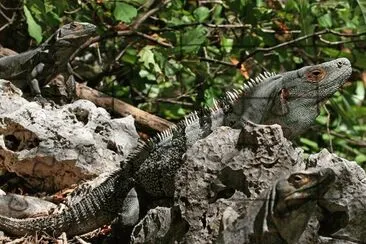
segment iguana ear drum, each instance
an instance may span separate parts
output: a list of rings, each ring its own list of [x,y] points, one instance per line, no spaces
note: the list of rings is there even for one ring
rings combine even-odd
[[[317,67],[315,68],[310,70],[305,73],[307,80],[308,81],[314,83],[321,82],[319,81],[323,80],[326,75],[326,71],[322,68],[321,67]]]

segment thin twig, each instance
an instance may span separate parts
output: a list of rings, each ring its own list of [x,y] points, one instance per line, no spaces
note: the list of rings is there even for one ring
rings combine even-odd
[[[74,10],[68,11],[64,10],[64,13],[68,14],[72,14],[76,13],[81,10],[81,7],[78,8]]]
[[[353,145],[361,147],[365,147],[366,149],[366,141],[362,140],[359,140],[351,139],[349,136],[342,134],[332,131],[330,131],[330,134],[334,136],[338,137],[342,139],[344,139],[349,143]]]
[[[366,32],[357,33],[355,34],[351,34],[341,33],[333,30],[325,29],[323,30],[299,37],[295,39],[270,47],[261,48],[257,48],[253,51],[244,57],[240,59],[239,64],[238,62],[237,67],[240,67],[243,62],[252,57],[256,54],[260,52],[269,52],[295,43],[307,39],[315,37],[318,37],[322,35],[330,33],[334,35],[348,37],[356,37],[364,35],[366,35]]]
[[[7,22],[11,23],[11,18],[9,18],[0,8],[0,15],[4,17],[2,18],[4,18],[8,21]]]
[[[16,13],[17,12],[13,12],[11,19],[8,19],[10,18],[4,16],[4,18],[8,20],[8,23],[4,24],[0,29],[0,32],[13,23],[15,19]],[[3,13],[0,9],[0,13],[3,14]]]
[[[0,7],[5,10],[21,10],[24,8],[20,7],[16,7],[12,8],[6,7],[1,3],[0,2]]]
[[[170,48],[174,47],[173,45],[152,37],[148,35],[141,32],[136,31],[133,33],[144,38],[160,45],[164,47],[166,47]]]
[[[223,1],[219,0],[199,0],[199,3],[202,4],[223,4]]]
[[[180,29],[188,27],[192,27],[201,25],[209,28],[213,28],[234,29],[240,29],[247,28],[245,29],[252,28],[252,25],[250,24],[211,24],[203,22],[195,22],[193,23],[189,23],[171,26],[166,27],[159,30],[159,31],[163,32],[164,31],[168,31]]]
[[[328,45],[338,45],[348,43],[353,43],[359,41],[366,41],[364,40],[353,40],[337,41],[329,41],[325,39],[321,36],[319,36],[319,41],[320,41]]]
[[[190,107],[193,107],[193,103],[183,101],[179,101],[174,98],[158,98],[154,99],[149,99],[150,101],[154,101],[168,103],[182,105]]]
[[[265,33],[279,33],[283,34],[292,33],[301,33],[301,30],[277,30],[269,29],[261,28],[260,30]]]
[[[237,67],[238,66],[234,64],[229,62],[218,60],[210,58],[200,57],[199,59],[200,61],[204,61],[213,63],[220,64],[227,66],[233,67]]]
[[[152,9],[151,9],[145,13],[144,13],[138,18],[130,25],[130,28],[135,30],[138,29],[141,24],[148,18],[159,10],[162,5],[160,3],[158,6]],[[149,3],[150,7],[156,1],[152,0],[150,4]]]
[[[127,50],[132,44],[130,43],[128,43],[119,54],[115,57],[114,61],[117,62],[118,62],[119,59],[124,55]]]

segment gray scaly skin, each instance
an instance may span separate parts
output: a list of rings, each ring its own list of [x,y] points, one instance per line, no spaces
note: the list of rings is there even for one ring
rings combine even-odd
[[[45,85],[58,74],[62,74],[66,83],[66,86],[68,90],[69,96],[73,96],[75,92],[74,78],[68,72],[67,65],[69,58],[77,48],[88,39],[96,32],[96,26],[90,23],[76,22],[72,22],[61,27],[47,40],[37,48],[32,50],[15,55],[0,58],[0,78],[3,79],[10,80],[17,86],[23,90],[28,84],[36,98],[41,98],[41,92],[40,87]]]
[[[226,243],[265,244],[296,244],[306,227],[310,218],[316,210],[317,201],[321,199],[335,180],[335,174],[333,170],[329,168],[318,169],[293,173],[287,177],[277,180],[261,199],[262,203],[255,200],[249,208],[246,215],[240,217],[230,226],[222,232],[217,242],[221,244]]]
[[[340,88],[351,74],[351,65],[348,59],[342,58],[314,66],[310,66],[277,75],[267,73],[252,81],[241,90],[236,90],[227,93],[224,98],[215,103],[214,107],[192,113],[174,127],[163,132],[145,142],[143,142],[131,153],[126,161],[121,163],[121,169],[114,173],[100,186],[93,190],[60,214],[44,218],[22,219],[14,219],[0,216],[0,229],[12,235],[21,235],[43,231],[53,234],[59,234],[64,231],[69,235],[81,234],[94,229],[101,225],[110,223],[117,213],[123,209],[121,223],[132,224],[138,217],[138,199],[126,199],[127,202],[122,202],[127,195],[134,197],[135,193],[132,186],[135,186],[138,193],[143,193],[154,198],[172,199],[174,194],[174,176],[184,162],[183,155],[195,142],[209,135],[212,131],[220,126],[231,126],[235,128],[240,128],[242,123],[248,120],[255,123],[278,123],[285,129],[284,133],[289,138],[294,138],[308,128],[318,115],[318,106]]]

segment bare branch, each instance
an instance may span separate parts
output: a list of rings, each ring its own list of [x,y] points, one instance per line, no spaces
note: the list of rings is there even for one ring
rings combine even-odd
[[[229,62],[218,60],[209,58],[201,57],[200,56],[199,60],[213,63],[220,64],[227,66],[233,67],[237,67],[238,66],[234,64]]]
[[[133,33],[144,38],[151,41],[164,47],[173,48],[174,46],[172,44],[164,42],[164,41],[154,38],[148,35],[141,32],[136,31]]]
[[[320,37],[325,34],[329,33],[337,36],[350,37],[357,37],[361,36],[366,35],[366,32],[357,33],[355,34],[351,34],[341,33],[333,30],[325,29],[314,33],[299,37],[295,39],[285,42],[279,44],[271,47],[261,48],[257,48],[253,51],[247,55],[240,59],[239,64],[238,62],[237,67],[241,67],[241,64],[247,60],[248,59],[252,57],[256,54],[260,52],[269,52],[283,47],[288,46],[301,41],[307,39],[315,37]],[[323,42],[326,41],[323,38]],[[355,40],[351,41],[355,43]]]

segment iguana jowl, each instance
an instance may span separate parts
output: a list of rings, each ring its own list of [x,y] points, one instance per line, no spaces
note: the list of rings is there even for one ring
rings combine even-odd
[[[296,172],[286,177],[277,180],[265,194],[263,198],[254,200],[248,210],[246,216],[241,216],[230,226],[222,232],[217,242],[221,244],[226,243],[263,244],[280,244],[284,243],[291,244],[296,244],[306,227],[310,218],[316,209],[317,200],[321,199],[335,180],[335,174],[333,170],[328,168]]]
[[[76,22],[72,22],[61,27],[47,40],[37,48],[32,50],[15,55],[0,58],[0,78],[3,79],[10,80],[17,86],[23,90],[27,85],[31,88],[33,95],[39,98],[41,95],[40,87],[45,85],[58,74],[62,74],[66,84],[68,96],[73,96],[75,91],[74,79],[68,72],[67,65],[69,58],[77,48],[88,39],[96,32],[96,26],[90,23]]]
[[[219,126],[231,126],[239,129],[242,123],[247,120],[257,123],[279,123],[284,129],[285,135],[289,138],[295,137],[308,128],[318,115],[318,107],[320,103],[328,98],[342,86],[350,75],[352,70],[349,60],[345,58],[340,58],[335,60],[317,65],[304,67],[298,70],[287,72],[277,75],[267,73],[252,81],[241,90],[236,90],[229,92],[211,108],[192,113],[174,127],[159,134],[146,142],[142,142],[128,158],[125,162],[121,162],[121,169],[115,172],[102,184],[84,195],[82,199],[75,202],[67,209],[59,214],[41,218],[23,219],[16,219],[0,216],[0,229],[14,235],[21,235],[43,231],[55,235],[65,232],[69,235],[74,235],[87,232],[112,221],[122,211],[122,222],[130,224],[138,218],[138,200],[134,199],[135,193],[133,186],[154,198],[173,198],[174,192],[174,176],[184,162],[183,155],[189,147],[198,140],[204,138]]]

